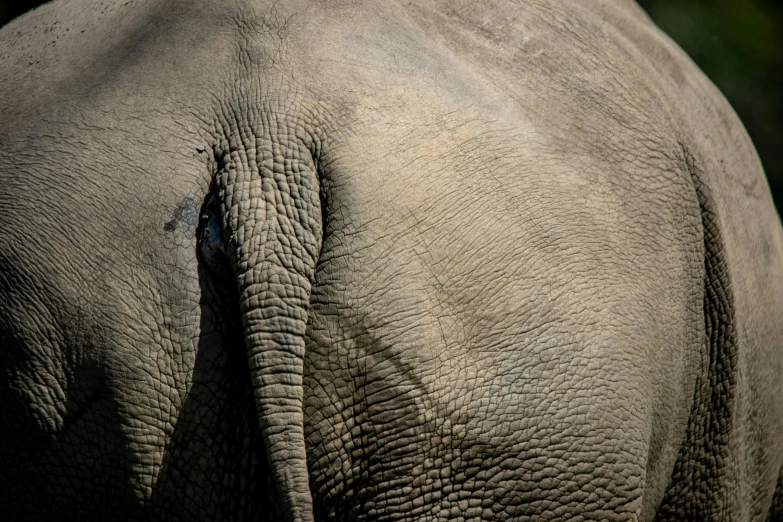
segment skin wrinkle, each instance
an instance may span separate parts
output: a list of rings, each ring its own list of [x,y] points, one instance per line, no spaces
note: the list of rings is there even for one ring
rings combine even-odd
[[[782,466],[779,358],[783,239],[753,147],[725,101],[632,2],[354,2],[104,2],[100,8],[74,0],[46,5],[0,31],[0,215],[0,370],[14,377],[21,399],[0,381],[0,399],[16,414],[0,411],[0,425],[44,439],[13,453],[0,443],[0,503],[7,518],[18,519],[294,520],[311,518],[341,520],[765,519]],[[4,340],[10,334],[23,341],[9,351]],[[7,265],[25,276],[3,277]]]

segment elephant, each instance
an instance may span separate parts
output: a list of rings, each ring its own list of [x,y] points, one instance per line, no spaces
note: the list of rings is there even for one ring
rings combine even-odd
[[[125,1],[56,0],[10,23],[0,33],[0,505],[4,520],[424,520],[780,520],[783,516],[783,231],[753,144],[729,104],[681,50],[657,29],[633,0],[558,1],[554,0],[347,0]]]

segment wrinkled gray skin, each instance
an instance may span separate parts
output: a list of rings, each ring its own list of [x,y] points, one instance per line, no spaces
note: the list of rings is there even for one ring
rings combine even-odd
[[[12,22],[0,34],[0,505],[4,520],[549,520],[569,518],[615,520],[762,520],[782,516],[774,493],[783,461],[783,235],[754,146],[724,98],[631,1],[404,1],[101,2],[61,0]]]

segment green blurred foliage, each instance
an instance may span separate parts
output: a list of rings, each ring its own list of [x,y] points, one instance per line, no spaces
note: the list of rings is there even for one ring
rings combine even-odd
[[[638,0],[655,22],[685,50],[726,96],[744,123],[755,144],[764,165],[778,207],[783,209],[783,3],[779,0]],[[24,0],[0,0],[0,26],[43,2]]]
[[[778,209],[783,208],[783,3],[778,0],[637,0],[647,11],[656,24],[678,43],[726,96],[745,125],[762,160]]]
[[[44,3],[43,1],[25,0],[0,0],[0,27],[4,26],[7,23],[18,16],[35,7]]]

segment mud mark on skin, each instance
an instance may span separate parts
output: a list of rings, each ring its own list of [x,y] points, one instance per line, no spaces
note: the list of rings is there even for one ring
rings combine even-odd
[[[173,213],[173,218],[163,226],[165,232],[172,232],[178,228],[184,231],[194,231],[199,221],[199,214],[200,204],[199,199],[192,195],[188,195],[178,204]]]

